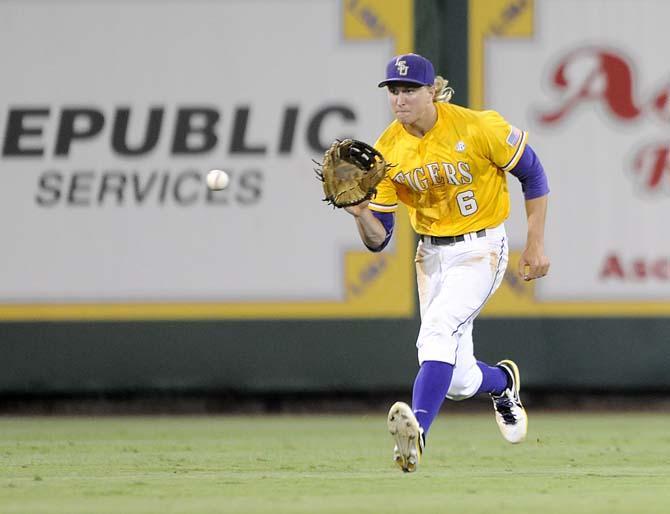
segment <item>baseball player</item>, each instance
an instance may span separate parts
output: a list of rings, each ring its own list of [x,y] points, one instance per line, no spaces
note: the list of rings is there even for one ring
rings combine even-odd
[[[520,378],[518,366],[512,360],[502,360],[492,367],[474,357],[472,332],[474,319],[501,283],[508,261],[508,244],[504,226],[510,207],[506,176],[507,171],[520,180],[524,194],[528,229],[527,241],[519,263],[518,274],[527,281],[546,276],[550,262],[544,251],[544,230],[548,188],[546,176],[538,157],[527,143],[527,133],[511,125],[496,111],[475,111],[449,103],[453,92],[442,77],[436,76],[433,63],[416,53],[395,56],[386,66],[386,77],[378,86],[387,88],[389,103],[395,119],[380,136],[375,146],[389,162],[394,164],[378,187],[375,199],[346,209],[355,219],[362,241],[372,252],[382,251],[391,238],[398,201],[406,205],[412,226],[420,237],[415,259],[420,306],[421,324],[417,340],[419,368],[413,387],[412,406],[399,401],[390,408],[387,421],[389,431],[395,440],[394,460],[404,472],[416,471],[430,427],[445,399],[462,400],[484,393],[491,394],[497,423],[504,438],[511,443],[520,443],[526,436],[527,416],[519,396]]]

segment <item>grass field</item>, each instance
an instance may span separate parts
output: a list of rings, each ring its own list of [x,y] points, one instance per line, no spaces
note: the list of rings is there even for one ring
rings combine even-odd
[[[100,418],[0,418],[0,514],[66,513],[71,514],[204,513],[444,513],[670,513],[670,417],[666,414],[533,414],[527,442],[513,447],[500,438],[492,414],[449,415],[444,411],[433,427],[423,462],[416,474],[403,474],[391,464],[391,438],[386,434],[384,413],[367,416],[304,416]]]

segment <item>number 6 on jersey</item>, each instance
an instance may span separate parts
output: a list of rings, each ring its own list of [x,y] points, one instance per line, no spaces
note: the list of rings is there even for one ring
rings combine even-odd
[[[474,197],[474,191],[469,190],[458,193],[456,196],[457,203],[460,211],[463,216],[468,216],[474,214],[478,210],[478,206],[476,201]]]

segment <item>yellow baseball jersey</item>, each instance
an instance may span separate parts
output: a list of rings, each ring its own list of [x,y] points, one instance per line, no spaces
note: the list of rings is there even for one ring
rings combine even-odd
[[[397,120],[391,123],[379,138],[375,145],[389,163],[394,164],[377,188],[377,194],[368,207],[374,211],[391,212],[397,210],[398,200],[407,206],[412,226],[417,233],[438,236],[453,236],[499,225],[508,217],[510,206],[509,195],[505,173],[515,167],[526,145],[527,133],[512,126],[496,111],[477,111],[446,103],[435,103],[438,118],[435,125],[421,138],[409,134]]]

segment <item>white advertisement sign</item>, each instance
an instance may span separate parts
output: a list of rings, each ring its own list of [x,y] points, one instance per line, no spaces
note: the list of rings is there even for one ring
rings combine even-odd
[[[37,2],[7,1],[0,3],[0,59],[4,65],[0,89],[0,193],[2,256],[0,271],[0,303],[5,304],[163,302],[265,302],[341,300],[345,295],[344,252],[363,249],[350,216],[321,204],[321,185],[314,177],[313,162],[335,138],[355,137],[372,142],[390,120],[385,95],[375,86],[393,49],[392,40],[345,42],[339,24],[310,21],[340,19],[339,1],[264,1],[110,2]],[[232,178],[229,188],[214,193],[206,188],[205,175],[212,167],[227,170]]]
[[[539,302],[670,301],[670,137],[670,65],[667,56],[670,3],[664,1],[536,0],[532,36],[519,38],[489,37],[485,43],[485,104],[502,112],[509,120],[530,130],[529,144],[536,150],[549,174],[551,192],[547,239],[553,267],[549,276],[535,285],[535,297]],[[523,209],[516,209],[508,225],[512,246],[522,248],[525,241],[525,221]],[[518,187],[514,187],[516,205],[524,203]]]

